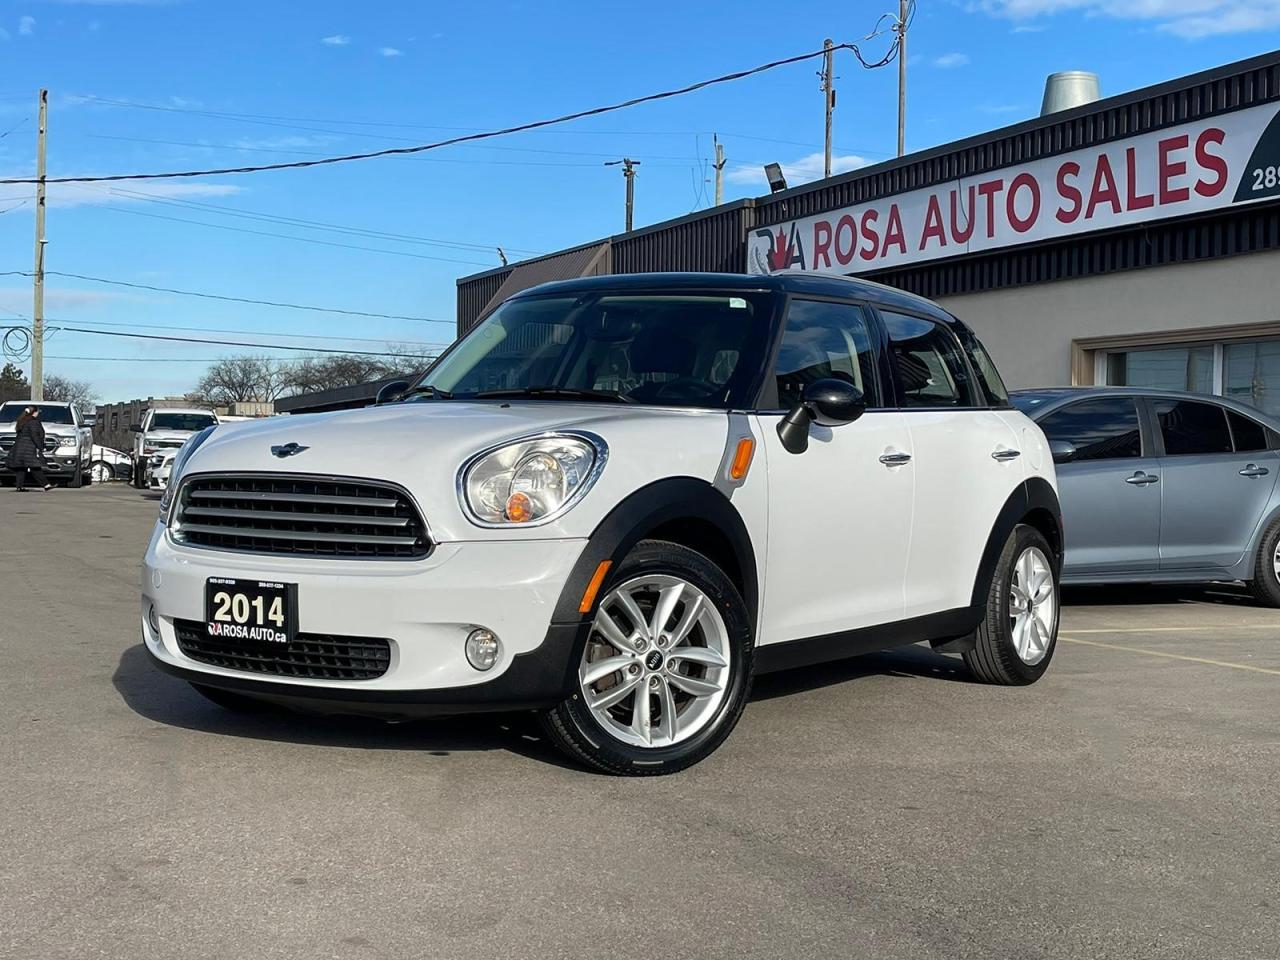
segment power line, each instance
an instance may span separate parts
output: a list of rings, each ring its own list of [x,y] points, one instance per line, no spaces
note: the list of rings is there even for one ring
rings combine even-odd
[[[70,326],[58,322],[56,326],[51,326],[49,331],[56,330],[85,334],[170,342],[212,344],[223,346],[237,346],[257,349],[290,350],[312,353],[318,353],[382,357],[403,355],[396,352],[349,350],[315,347],[218,340],[214,339],[179,337],[161,335],[99,330]]]
[[[396,315],[299,304],[185,290],[59,271],[45,271],[48,275],[157,292],[230,302],[371,318],[447,324],[453,325],[455,321],[405,315]],[[30,277],[31,273],[27,271],[0,271],[0,276],[17,276]]]
[[[201,363],[212,364],[228,359],[226,356],[214,358],[162,357],[119,357],[46,355],[46,359],[68,361],[108,362],[149,363]],[[284,358],[271,358],[275,363],[305,363],[315,358],[309,357],[286,357]],[[422,359],[431,359],[430,355],[423,355]]]
[[[87,324],[92,326],[119,327],[134,329],[174,330],[201,333],[225,333],[241,335],[263,335],[301,339],[318,340],[326,342],[343,341],[373,343],[388,345],[398,344],[442,349],[444,345],[425,341],[405,340],[394,338],[379,338],[332,336],[288,333],[258,329],[254,330],[216,328],[165,324],[153,324],[130,322],[117,322],[94,320],[76,320],[71,322]]]
[[[46,183],[80,183],[167,179],[254,173],[278,170],[297,169],[391,156],[415,154],[459,144],[476,142],[622,110],[642,104],[678,97],[716,85],[732,82],[778,68],[823,56],[826,49],[819,50],[776,60],[751,68],[723,75],[677,88],[633,98],[613,104],[582,110],[552,118],[532,121],[496,130],[466,134],[427,144],[283,163],[156,173],[143,173],[47,178]],[[866,68],[881,67],[892,61],[897,49],[897,41],[880,61],[869,62],[864,59],[854,43],[835,44],[833,49],[850,49]],[[34,184],[36,180],[28,178],[0,178],[0,183]]]

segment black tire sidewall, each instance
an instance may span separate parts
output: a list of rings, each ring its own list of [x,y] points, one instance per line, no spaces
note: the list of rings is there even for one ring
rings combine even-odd
[[[1001,659],[1006,669],[1020,682],[1026,684],[1034,683],[1046,672],[1056,650],[1061,617],[1060,568],[1054,552],[1042,534],[1031,526],[1020,525],[1013,532],[1000,563],[989,599],[994,608],[989,608],[988,615],[1000,624]],[[1051,639],[1045,655],[1036,664],[1028,664],[1018,655],[1012,636],[1012,627],[1008,613],[1013,574],[1017,561],[1027,549],[1034,546],[1038,548],[1048,560],[1053,573],[1055,600],[1054,620]]]
[[[724,621],[731,645],[730,678],[725,696],[714,718],[694,736],[669,747],[642,748],[619,742],[596,719],[578,693],[554,709],[562,723],[570,725],[581,746],[599,765],[614,769],[644,768],[655,772],[689,767],[714,751],[731,732],[744,707],[750,689],[754,632],[745,603],[729,578],[706,557],[680,545],[649,540],[638,545],[601,590],[602,597],[616,585],[641,576],[659,574],[678,576],[697,587],[713,602]],[[575,646],[571,668],[575,676],[585,647],[586,637]]]
[[[1280,540],[1280,518],[1270,525],[1261,538],[1255,562],[1254,579],[1250,585],[1256,598],[1272,606],[1280,606],[1280,580],[1277,576],[1273,560]]]

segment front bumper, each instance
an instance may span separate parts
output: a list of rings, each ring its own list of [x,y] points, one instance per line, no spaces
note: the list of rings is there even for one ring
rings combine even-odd
[[[158,522],[144,561],[141,626],[144,646],[161,669],[193,682],[250,694],[296,707],[327,712],[404,716],[548,706],[566,697],[571,686],[571,653],[582,624],[552,625],[552,613],[586,540],[497,541],[438,544],[429,557],[414,561],[355,561],[261,556],[173,546]],[[174,620],[204,621],[205,581],[212,576],[297,583],[298,632],[387,639],[391,645],[390,666],[382,676],[368,680],[309,679],[249,673],[203,663],[184,655],[177,642]],[[490,671],[478,672],[465,659],[464,644],[467,634],[478,626],[494,631],[504,644],[501,659]],[[153,605],[159,622],[158,633],[147,620]]]

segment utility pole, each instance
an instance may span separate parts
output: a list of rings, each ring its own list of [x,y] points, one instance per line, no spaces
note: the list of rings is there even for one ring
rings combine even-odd
[[[723,145],[719,143],[718,138],[713,133],[713,138],[715,146],[715,161],[713,165],[715,172],[715,206],[721,205],[723,201],[723,173],[726,161],[725,161]]]
[[[832,39],[825,39],[824,46],[823,69],[821,74],[825,105],[824,178],[830,178],[832,174],[832,116],[835,104],[835,94],[833,70],[834,52]]]
[[[906,53],[907,45],[907,21],[909,4],[908,0],[900,0],[899,22],[896,28],[899,35],[898,40],[898,121],[897,154],[900,158],[905,152],[906,79],[907,57]]]
[[[44,268],[46,192],[46,138],[48,90],[40,89],[39,95],[37,158],[37,178],[35,224],[35,257],[33,287],[32,342],[31,350],[31,400],[38,401],[43,399]]]
[[[625,232],[631,232],[633,224],[634,191],[635,167],[639,166],[641,161],[624,158],[618,161],[607,161],[604,165],[609,166],[621,164],[626,185]]]

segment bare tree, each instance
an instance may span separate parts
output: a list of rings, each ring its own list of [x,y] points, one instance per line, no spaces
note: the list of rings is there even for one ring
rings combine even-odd
[[[193,391],[192,398],[214,405],[225,405],[240,401],[271,401],[289,391],[287,364],[266,356],[239,356],[224,358],[210,366]]]
[[[99,397],[92,384],[87,381],[73,379],[56,375],[51,375],[44,378],[43,394],[46,400],[73,403],[82,414],[94,414]]]
[[[305,358],[286,373],[290,393],[308,393],[354,385],[394,377],[416,378],[436,357],[436,350],[416,345],[390,345],[388,354],[380,356],[337,354]]]

